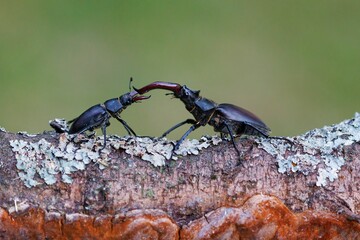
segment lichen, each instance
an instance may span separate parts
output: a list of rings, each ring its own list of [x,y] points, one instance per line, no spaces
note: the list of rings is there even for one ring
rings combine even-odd
[[[25,185],[29,188],[45,183],[49,185],[54,184],[59,180],[70,184],[73,180],[71,176],[74,172],[85,170],[86,166],[92,163],[96,163],[100,169],[104,169],[109,166],[110,157],[109,155],[113,149],[117,150],[122,149],[129,155],[138,157],[149,162],[155,166],[164,166],[166,161],[171,159],[176,160],[178,155],[184,156],[191,154],[198,155],[199,151],[210,146],[219,144],[222,140],[218,136],[208,137],[203,137],[199,140],[185,140],[178,150],[173,154],[174,141],[169,141],[165,138],[134,137],[130,136],[121,137],[115,136],[107,136],[107,147],[102,150],[103,136],[88,138],[83,135],[70,135],[66,133],[61,133],[57,145],[52,144],[44,139],[42,139],[37,142],[29,142],[22,140],[11,140],[10,144],[15,155],[19,178],[23,181]],[[61,124],[65,124],[65,126],[57,126],[67,130],[66,121],[57,121]]]
[[[37,135],[35,134],[31,134],[25,131],[19,131],[18,134],[23,135],[29,137],[34,137]]]
[[[83,170],[91,163],[96,163],[100,169],[106,168],[109,164],[110,159],[109,155],[112,150],[122,149],[128,154],[149,162],[156,167],[165,165],[166,161],[177,160],[179,156],[198,155],[201,150],[212,145],[217,145],[223,140],[217,136],[206,136],[198,140],[191,140],[187,139],[180,145],[179,149],[172,154],[175,143],[164,138],[137,137],[129,136],[122,137],[114,136],[107,136],[107,147],[101,151],[104,136],[88,138],[83,135],[70,135],[62,133],[56,146],[43,139],[37,142],[32,143],[21,140],[14,140],[10,142],[17,161],[16,167],[19,171],[19,176],[28,188],[44,183],[50,185],[55,183],[60,179],[66,183],[72,183],[72,173]],[[360,114],[356,113],[354,118],[331,126],[326,126],[320,129],[315,129],[297,137],[282,138],[255,138],[260,147],[277,159],[279,173],[288,174],[298,172],[306,175],[317,172],[317,186],[324,186],[338,178],[338,172],[345,163],[342,151],[343,147],[360,141]],[[49,122],[56,123],[56,128],[65,130],[69,129],[65,120],[61,119],[56,119]],[[26,133],[21,133],[30,136],[33,136]]]
[[[317,186],[325,186],[329,181],[332,182],[338,178],[338,173],[345,162],[342,152],[344,147],[360,141],[360,114],[356,113],[353,119],[347,120],[335,125],[330,126],[326,126],[320,129],[314,129],[304,134],[297,137],[287,138],[282,140],[274,138],[262,139],[263,140],[257,139],[259,146],[271,155],[276,158],[279,172],[288,174],[292,172],[299,172],[305,175],[315,172],[317,172]]]
[[[198,155],[199,151],[212,145],[218,145],[222,141],[220,137],[215,136],[209,137],[210,136],[205,136],[198,140],[190,140],[186,139],[180,146],[178,150],[173,155],[172,153],[175,143],[174,141],[169,141],[165,138],[133,137],[125,137],[120,139],[120,141],[115,141],[110,140],[112,146],[116,149],[120,148],[125,149],[125,152],[131,155],[139,157],[144,160],[149,162],[155,166],[164,166],[166,161],[171,159],[173,160],[177,160],[179,156],[194,155]]]
[[[60,136],[60,137],[58,146],[55,146],[43,139],[37,142],[28,142],[21,140],[11,140],[10,144],[17,160],[16,166],[19,171],[18,173],[20,178],[28,188],[41,184],[39,178],[49,185],[56,183],[57,179],[57,174],[61,174],[64,181],[68,183],[72,183],[71,173],[76,171],[85,169],[85,164],[89,163],[86,157],[91,158],[95,161],[94,155],[90,153],[91,149],[84,147],[74,147],[65,134]],[[76,154],[82,154],[86,160],[75,158]],[[64,142],[67,142],[65,150],[60,147],[64,146]]]

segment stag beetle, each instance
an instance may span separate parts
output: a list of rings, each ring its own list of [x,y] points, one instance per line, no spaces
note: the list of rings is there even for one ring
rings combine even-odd
[[[162,138],[177,128],[185,124],[192,124],[192,125],[179,140],[174,147],[173,152],[177,150],[186,137],[193,131],[201,126],[208,124],[213,126],[215,132],[220,132],[223,138],[225,134],[230,136],[231,141],[240,158],[240,153],[235,144],[234,138],[243,135],[241,134],[254,135],[262,135],[268,138],[270,130],[259,118],[249,111],[234,105],[225,103],[218,104],[211,100],[206,98],[204,98],[199,95],[200,91],[195,91],[190,89],[185,85],[180,85],[176,83],[164,82],[157,81],[159,82],[154,82],[139,89],[134,88],[140,95],[154,89],[163,89],[173,91],[170,94],[179,99],[184,103],[187,110],[193,115],[195,119],[188,119],[177,124],[172,127],[163,134]]]
[[[136,136],[136,134],[126,122],[120,117],[120,113],[128,106],[135,102],[147,99],[151,96],[138,96],[138,91],[131,91],[117,98],[110,99],[106,101],[102,104],[98,104],[91,107],[84,112],[78,117],[72,120],[68,121],[68,123],[72,123],[71,127],[67,132],[70,134],[76,134],[83,133],[86,131],[92,131],[97,128],[101,128],[102,132],[104,136],[104,143],[102,149],[104,149],[106,145],[106,129],[110,124],[110,116],[116,118],[125,128],[129,135],[133,135]],[[56,126],[50,125],[58,132],[65,132],[65,131]],[[130,79],[131,84],[132,79]]]

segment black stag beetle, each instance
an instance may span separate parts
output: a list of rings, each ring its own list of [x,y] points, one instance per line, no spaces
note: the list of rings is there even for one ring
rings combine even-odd
[[[113,98],[106,101],[102,104],[98,104],[91,107],[84,112],[78,117],[72,120],[68,121],[68,123],[72,123],[70,130],[66,131],[62,129],[54,123],[49,124],[58,132],[67,132],[70,134],[78,134],[83,133],[87,131],[92,131],[97,128],[101,128],[102,132],[104,136],[104,142],[103,146],[101,150],[105,149],[106,143],[106,129],[110,124],[109,118],[113,117],[116,118],[125,128],[129,135],[133,135],[136,136],[136,134],[128,124],[120,117],[120,113],[128,106],[135,102],[147,99],[151,96],[139,96],[137,91],[131,91],[117,98]],[[129,86],[132,80],[131,78]]]
[[[174,147],[173,152],[177,150],[186,137],[193,131],[201,126],[208,124],[214,127],[214,131],[221,133],[222,138],[225,134],[230,136],[231,141],[238,154],[240,159],[240,153],[235,143],[234,138],[243,135],[241,134],[252,135],[260,135],[268,137],[270,130],[268,126],[252,113],[244,109],[234,105],[225,103],[218,104],[211,100],[199,96],[200,91],[195,91],[190,89],[185,85],[182,86],[176,83],[164,82],[157,81],[150,84],[139,89],[134,88],[140,95],[154,89],[163,89],[172,91],[174,93],[170,93],[176,98],[179,98],[185,105],[186,109],[193,115],[195,119],[188,119],[179,123],[172,127],[161,136],[164,137],[172,131],[185,124],[193,124],[190,128],[179,140]]]

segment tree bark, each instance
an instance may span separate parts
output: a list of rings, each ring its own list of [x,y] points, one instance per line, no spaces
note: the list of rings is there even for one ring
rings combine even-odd
[[[137,239],[144,236],[148,239],[296,239],[302,238],[347,239],[360,239],[360,191],[359,186],[360,170],[360,117],[357,113],[354,118],[332,126],[312,130],[300,136],[284,138],[280,137],[268,138],[247,137],[238,139],[236,143],[241,152],[240,158],[230,142],[208,137],[198,141],[185,141],[178,153],[186,155],[170,161],[172,145],[167,139],[119,137],[109,136],[107,147],[99,153],[103,140],[99,138],[72,138],[66,134],[51,132],[33,135],[21,133],[16,134],[0,130],[0,234],[2,238],[29,239]]]

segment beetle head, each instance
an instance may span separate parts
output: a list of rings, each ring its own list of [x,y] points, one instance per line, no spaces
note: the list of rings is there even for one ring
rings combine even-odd
[[[127,106],[133,103],[134,102],[147,99],[151,97],[149,96],[139,96],[137,91],[132,91],[130,92],[125,94],[119,97],[120,101],[122,105]]]
[[[174,93],[174,96],[181,99],[185,104],[190,103],[196,102],[194,101],[199,98],[200,90],[193,90],[189,89],[186,85],[183,85],[178,93]]]

